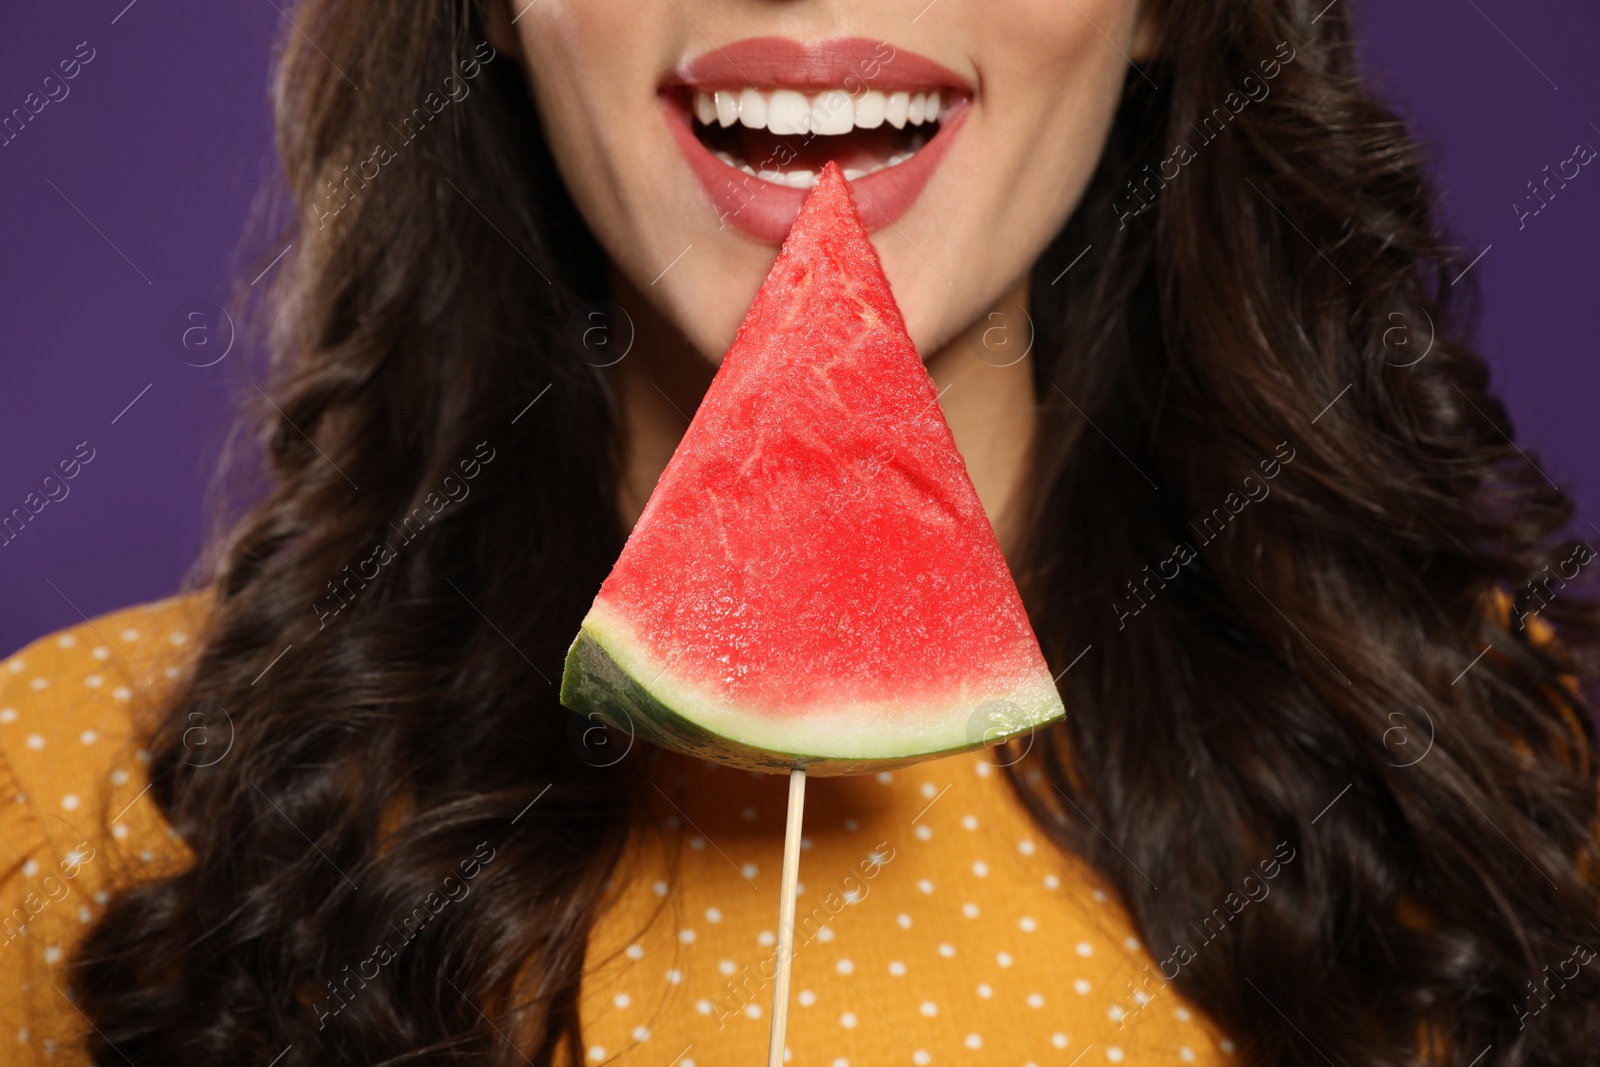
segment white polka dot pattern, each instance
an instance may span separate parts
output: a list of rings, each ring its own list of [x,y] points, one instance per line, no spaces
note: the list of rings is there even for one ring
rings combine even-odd
[[[786,1061],[802,1065],[989,1063],[1037,1067],[1064,1063],[1224,1064],[1232,1047],[1145,969],[1155,965],[1094,872],[1054,848],[1011,798],[1008,785],[981,750],[892,772],[809,782]],[[194,596],[123,611],[40,641],[0,664],[0,866],[0,908],[44,900],[45,878],[68,891],[33,914],[15,945],[0,951],[0,990],[25,989],[21,997],[0,996],[0,1035],[14,1034],[22,1063],[81,1064],[80,1019],[39,977],[60,977],[75,939],[107,906],[112,849],[122,869],[158,869],[184,858],[145,791],[150,756],[134,743],[134,720],[182,677],[204,625],[204,601]],[[779,776],[753,775],[667,754],[653,771],[682,812],[659,799],[613,877],[620,897],[592,934],[580,1009],[586,1061],[716,1066],[765,1062],[786,785]],[[102,824],[111,832],[82,840],[70,827]]]
[[[793,974],[794,988],[787,1043],[796,1064],[961,1063],[1064,1064],[1092,1048],[1086,1063],[1223,1063],[1211,1031],[1166,988],[1167,1012],[1134,1010],[1148,958],[1122,912],[1083,866],[1053,849],[1017,808],[980,753],[860,778],[812,780],[808,794]],[[617,1055],[636,1044],[633,1027],[645,1026],[670,1057],[686,1047],[704,1064],[764,1062],[771,997],[784,800],[784,781],[669,756],[656,773],[686,818],[662,802],[651,817],[651,847],[630,854],[619,912],[637,916],[633,922],[602,921],[590,957],[616,961],[592,968],[584,995],[585,1036]],[[639,945],[644,959],[670,956],[676,977],[663,984],[656,968],[628,963]],[[621,1011],[602,994],[612,988],[632,992],[631,1007]],[[707,917],[687,941],[684,917]]]
[[[134,718],[170,688],[152,680],[179,677],[193,648],[183,648],[205,620],[203,598],[189,596],[128,609],[38,641],[3,662],[0,672],[0,919],[5,919],[7,944],[0,946],[0,1043],[8,1032],[16,1041],[0,1059],[4,1063],[74,1065],[87,1063],[79,1038],[84,1021],[52,987],[65,988],[64,970],[74,943],[109,903],[108,880],[113,868],[161,869],[162,863],[182,857],[145,790],[142,769],[137,779],[123,768],[137,764]]]

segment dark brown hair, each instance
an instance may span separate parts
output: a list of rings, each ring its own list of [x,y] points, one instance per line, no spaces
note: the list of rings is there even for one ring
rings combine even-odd
[[[1012,780],[1038,823],[1117,886],[1159,967],[1126,994],[1130,1014],[1172,985],[1231,1035],[1247,1064],[1574,1064],[1600,1048],[1600,997],[1592,968],[1551,979],[1594,923],[1595,730],[1576,688],[1597,635],[1594,604],[1547,579],[1578,547],[1562,538],[1573,506],[1520,452],[1449,298],[1453,253],[1438,235],[1415,146],[1358,80],[1343,9],[1286,0],[1157,3],[1164,58],[1133,74],[1093,186],[1033,273],[1040,427],[1021,589],[1071,710],[1012,767]],[[272,489],[229,538],[214,578],[215,614],[201,655],[152,742],[153,795],[195,858],[186,871],[122,890],[79,948],[72,974],[96,1063],[265,1062],[292,1044],[282,1063],[539,1062],[578,1054],[577,1006],[585,943],[632,818],[638,763],[584,759],[550,681],[622,538],[614,502],[620,424],[605,372],[587,364],[569,326],[582,301],[604,296],[604,260],[555,175],[521,69],[485,49],[480,1],[303,0],[276,79],[279,149],[298,211],[297,250],[277,284],[268,440]],[[462,876],[485,888],[443,908],[335,1009],[333,985],[392,934],[388,921]],[[191,761],[183,730],[226,711],[237,725],[233,752],[213,767]],[[1537,611],[1561,640],[1533,641],[1524,616]]]

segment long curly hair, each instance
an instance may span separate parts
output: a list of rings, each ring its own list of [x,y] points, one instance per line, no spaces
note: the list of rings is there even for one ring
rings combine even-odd
[[[1161,58],[1133,73],[1092,187],[1032,273],[1039,423],[1020,585],[1071,715],[1031,740],[1009,776],[1037,823],[1115,885],[1158,964],[1124,993],[1130,1016],[1174,988],[1232,1037],[1245,1064],[1575,1064],[1600,1047],[1600,978],[1560,966],[1595,929],[1596,734],[1580,689],[1591,674],[1600,610],[1563,581],[1585,547],[1565,535],[1574,507],[1518,447],[1452,298],[1462,259],[1439,234],[1417,147],[1358,79],[1344,8],[1294,0],[1156,2]],[[97,1064],[281,1061],[479,1063],[581,1059],[577,1009],[585,944],[636,810],[639,766],[584,759],[552,683],[578,622],[623,541],[614,497],[623,429],[607,372],[587,363],[571,325],[585,302],[605,296],[605,260],[556,176],[521,69],[484,45],[484,0],[302,0],[274,83],[279,151],[296,208],[295,253],[276,280],[264,430],[271,491],[230,533],[208,582],[215,604],[202,651],[151,740],[153,796],[194,859],[183,871],[122,889],[79,947],[71,976]],[[399,953],[337,999],[332,981],[394,933],[387,920],[465,878],[487,887],[422,916]],[[214,767],[188,761],[183,731],[225,711],[237,725],[234,751]]]

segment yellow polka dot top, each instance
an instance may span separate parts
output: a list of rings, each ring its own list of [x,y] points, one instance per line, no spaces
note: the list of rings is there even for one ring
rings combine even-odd
[[[797,1067],[984,1064],[1011,1067],[1099,1067],[1103,1064],[1227,1064],[1234,1047],[1159,978],[1159,967],[1092,869],[1044,840],[1015,801],[988,753],[979,751],[882,774],[808,782],[785,1061]],[[147,793],[148,756],[140,739],[194,652],[204,620],[204,597],[187,596],[120,611],[37,641],[0,664],[0,1064],[83,1064],[87,1022],[68,998],[66,958],[115,888],[188,861]],[[749,1067],[766,1062],[787,786],[785,780],[676,757],[658,763],[659,788],[615,875],[616,899],[590,938],[581,1008],[586,1063],[656,1067]]]

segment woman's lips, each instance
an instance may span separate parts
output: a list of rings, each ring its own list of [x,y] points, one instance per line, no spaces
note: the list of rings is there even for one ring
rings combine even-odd
[[[786,38],[754,38],[717,48],[685,64],[662,86],[661,97],[671,131],[722,221],[766,243],[782,243],[807,193],[803,172],[786,182],[776,174],[800,160],[801,170],[820,169],[817,160],[838,157],[841,165],[858,172],[851,181],[864,222],[872,231],[892,224],[917,198],[962,124],[970,104],[971,85],[944,66],[881,41],[847,37],[807,45]],[[711,130],[739,125],[745,141],[781,146],[775,159],[744,161],[753,169],[779,180],[770,181],[724,161],[696,136],[694,110],[697,100]],[[771,125],[773,99],[790,105],[802,94],[810,107]],[[902,130],[910,156],[900,152],[873,161],[868,158]],[[719,93],[720,114],[714,114],[705,96]],[[747,112],[741,119],[736,113],[738,96],[746,100]],[[747,106],[753,103],[761,113],[752,119]]]
[[[948,68],[932,60],[881,41],[864,38],[837,38],[806,44],[788,38],[766,37],[746,39],[713,49],[682,65],[669,83],[719,88],[748,86],[805,89],[854,88],[853,78],[881,90],[907,90],[944,86],[972,89],[966,80]]]

